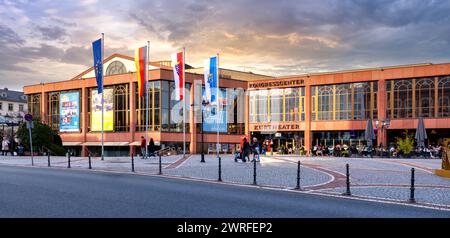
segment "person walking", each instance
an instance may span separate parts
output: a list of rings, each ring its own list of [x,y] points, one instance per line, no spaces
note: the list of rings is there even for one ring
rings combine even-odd
[[[6,137],[4,139],[3,137],[2,146],[2,155],[7,156],[7,154],[9,150],[9,142]]]
[[[245,137],[244,139],[243,147],[242,160],[244,162],[246,162],[246,158],[250,161],[249,155],[250,153],[251,148],[249,143]]]
[[[253,140],[252,148],[253,150],[253,158],[252,162],[256,160],[258,162],[260,161],[259,152],[259,145],[258,141],[256,137],[254,137]]]
[[[146,157],[146,144],[147,146],[146,140],[143,135],[142,137],[141,135],[141,146],[140,144],[141,154],[142,155],[141,159],[145,159]]]
[[[148,151],[149,155],[148,155],[149,157],[152,156],[156,157],[155,152],[155,146],[153,138],[151,138],[149,144]]]

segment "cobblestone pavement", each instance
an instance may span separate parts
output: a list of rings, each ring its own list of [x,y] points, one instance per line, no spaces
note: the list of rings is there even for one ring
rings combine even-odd
[[[381,200],[406,202],[410,195],[411,168],[415,168],[415,196],[417,204],[450,209],[450,179],[439,177],[432,172],[441,166],[441,159],[396,159],[362,158],[305,157],[281,156],[262,157],[260,162],[256,162],[256,181],[259,186],[293,189],[297,184],[297,162],[301,161],[300,183],[302,190],[317,194],[342,194],[346,187],[346,164],[349,164],[352,196]],[[164,175],[218,181],[218,160],[215,155],[205,155],[205,163],[200,162],[200,155],[193,155],[185,159],[180,155],[162,157],[162,170]],[[254,167],[253,163],[235,162],[232,155],[221,155],[221,178],[223,182],[251,185],[253,181],[253,175]],[[92,159],[92,170],[122,172],[131,172],[131,159],[127,157],[107,157],[103,162],[100,158],[96,157]],[[144,159],[134,158],[135,174],[159,174],[159,158]],[[0,164],[31,166],[31,157],[0,157]],[[71,168],[78,169],[88,169],[88,157],[72,157],[71,162]],[[68,168],[68,163],[67,157],[55,157],[51,156],[51,167]],[[47,157],[34,157],[35,167],[47,167]]]

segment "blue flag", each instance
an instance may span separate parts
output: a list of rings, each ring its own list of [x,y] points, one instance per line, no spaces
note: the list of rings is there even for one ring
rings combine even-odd
[[[102,39],[100,38],[92,43],[93,48],[94,66],[95,74],[98,88],[98,92],[99,94],[102,93],[103,88],[102,78],[103,80],[102,73],[103,75],[102,48]]]
[[[218,98],[218,91],[217,93],[218,88],[218,84],[217,65],[217,57],[212,57],[204,61],[204,75],[205,85],[206,97],[206,101],[210,103],[216,103]]]

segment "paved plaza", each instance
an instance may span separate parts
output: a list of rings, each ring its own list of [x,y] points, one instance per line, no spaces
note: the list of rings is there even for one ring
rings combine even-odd
[[[441,159],[396,159],[362,158],[305,157],[279,156],[262,157],[256,166],[257,186],[294,190],[297,183],[297,162],[301,161],[300,184],[303,192],[340,196],[346,190],[346,164],[350,165],[351,193],[352,197],[390,202],[396,202],[407,203],[410,195],[411,168],[415,168],[415,196],[417,204],[430,207],[450,209],[450,179],[439,177],[432,172],[441,166]],[[193,155],[184,160],[181,154],[162,158],[162,171],[164,176],[191,178],[204,180],[217,181],[218,177],[218,159],[212,155],[205,155],[205,163],[200,163],[200,155]],[[231,155],[221,155],[222,182],[247,185],[253,185],[253,163],[235,162]],[[103,160],[95,156],[92,160],[92,171],[131,173],[131,159],[127,157],[108,157]],[[148,159],[134,158],[135,174],[146,175],[156,175],[159,171],[159,159],[154,157]],[[0,164],[7,165],[31,166],[31,157],[0,157]],[[71,157],[71,169],[88,170],[88,157]],[[68,162],[67,157],[51,157],[51,168],[68,168]],[[34,167],[48,167],[48,157],[34,157]]]

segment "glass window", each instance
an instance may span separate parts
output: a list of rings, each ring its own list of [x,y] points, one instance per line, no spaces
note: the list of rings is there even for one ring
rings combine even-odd
[[[279,122],[283,120],[283,89],[271,89],[273,90],[269,90],[270,104],[270,121],[273,122]]]
[[[14,104],[10,103],[8,105],[8,111],[13,111],[13,105]]]
[[[438,117],[450,117],[450,76],[447,76],[439,78],[438,85],[438,100],[439,104]]]
[[[123,85],[115,85],[114,88],[114,131],[122,132],[125,131],[129,131],[130,126],[129,115],[130,108],[129,101],[129,92],[128,88],[129,86],[130,85],[127,84]]]
[[[164,131],[168,131],[169,129],[169,82],[167,81],[161,81],[161,126],[161,130]]]
[[[24,112],[24,105],[23,104],[19,104],[19,112]],[[1,106],[0,109],[1,111]]]
[[[28,112],[35,118],[40,118],[40,110],[41,94],[32,94],[27,97],[28,99]]]
[[[59,111],[60,103],[59,101],[60,97],[60,92],[53,92],[48,94],[48,124],[51,128],[53,130],[58,131],[59,129],[60,115]]]
[[[284,88],[285,104],[285,110],[284,114],[285,116],[285,120],[283,121],[298,121],[299,119],[299,112],[300,110],[299,105],[300,101],[299,100],[299,88],[286,88],[285,90]]]
[[[418,79],[416,82],[416,93],[415,97],[416,103],[416,109],[417,117],[434,117],[434,104],[435,88],[434,79],[432,78],[421,78],[423,79]]]
[[[354,83],[333,85],[315,86],[311,88],[312,92],[312,120],[364,120],[370,118],[377,118],[376,107],[377,82],[360,82],[358,83]]]

